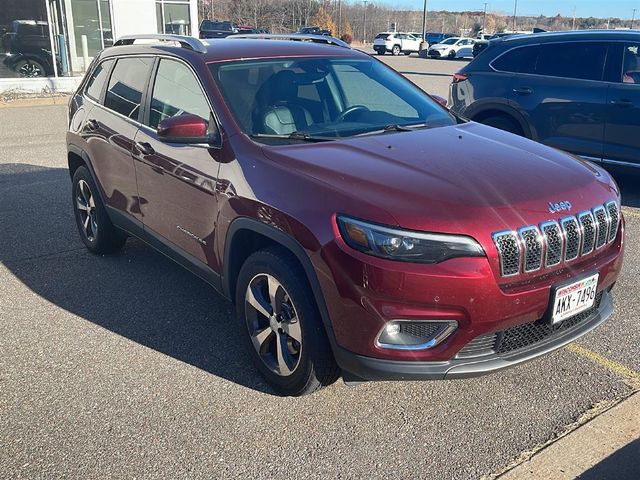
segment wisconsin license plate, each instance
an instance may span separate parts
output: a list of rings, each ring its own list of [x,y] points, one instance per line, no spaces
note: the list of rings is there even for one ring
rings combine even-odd
[[[555,324],[586,310],[592,307],[595,301],[599,274],[596,274],[559,288],[555,292],[554,305],[552,313],[552,323]]]

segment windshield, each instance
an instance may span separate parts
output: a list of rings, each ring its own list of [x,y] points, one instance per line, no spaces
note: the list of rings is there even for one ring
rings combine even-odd
[[[445,40],[439,43],[443,44],[448,45],[454,44],[460,39],[456,38],[449,38]]]
[[[308,140],[305,135],[332,139],[390,131],[403,131],[399,127],[431,128],[456,124],[456,119],[427,95],[402,77],[379,62],[371,59],[305,58],[301,59],[276,59],[210,64],[211,71],[236,121],[242,130],[254,137],[277,136],[292,137],[288,140]]]

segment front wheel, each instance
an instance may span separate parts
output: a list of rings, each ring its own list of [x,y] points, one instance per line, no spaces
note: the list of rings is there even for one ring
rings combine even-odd
[[[281,395],[299,396],[311,393],[336,381],[340,373],[333,357],[320,315],[304,272],[294,258],[285,249],[274,247],[253,253],[243,264],[238,278],[235,302],[237,318],[245,344],[254,363],[267,382]]]
[[[455,59],[456,57],[456,52],[453,50],[451,50],[448,55],[448,58],[451,59]]]
[[[24,59],[18,61],[15,65],[15,70],[21,77],[28,78],[35,78],[42,77],[46,76],[46,70],[43,64],[35,60],[31,59]]]

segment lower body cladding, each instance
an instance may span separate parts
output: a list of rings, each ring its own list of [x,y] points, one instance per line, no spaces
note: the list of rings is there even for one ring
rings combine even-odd
[[[395,361],[378,359],[354,354],[341,349],[335,352],[337,362],[344,370],[344,378],[347,383],[369,380],[373,381],[396,380],[438,380],[477,377],[515,366],[549,353],[564,346],[589,332],[605,321],[613,312],[611,293],[607,291],[600,293],[598,305],[587,312],[573,323],[571,318],[565,320],[571,325],[567,328],[560,328],[539,340],[526,345],[526,340],[522,339],[523,346],[505,354],[496,353],[508,332],[497,332],[488,336],[477,337],[485,340],[482,349],[477,350],[477,355],[467,357],[463,355],[448,361],[434,362]]]

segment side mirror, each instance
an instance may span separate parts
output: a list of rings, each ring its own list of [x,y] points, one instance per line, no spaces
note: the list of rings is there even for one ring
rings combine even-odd
[[[157,133],[161,140],[170,143],[215,143],[218,137],[215,126],[211,127],[214,132],[211,132],[205,120],[198,116],[190,114],[185,114],[167,118],[160,122],[157,128]]]
[[[447,100],[444,98],[438,95],[434,94],[430,94],[431,98],[437,102],[437,103],[446,108],[447,106]]]

